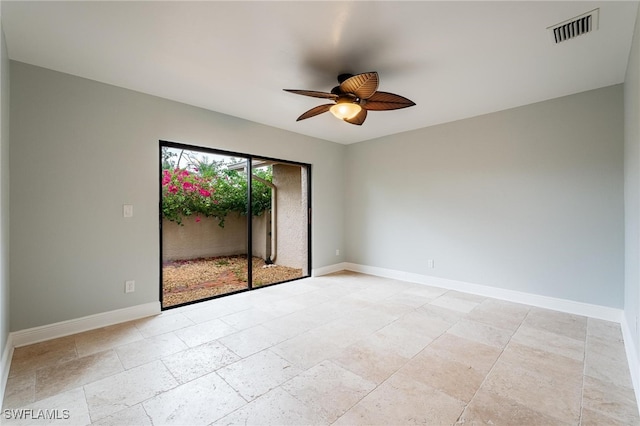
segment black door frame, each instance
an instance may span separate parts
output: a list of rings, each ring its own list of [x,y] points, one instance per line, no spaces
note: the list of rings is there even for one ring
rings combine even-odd
[[[244,292],[268,287],[310,277],[312,269],[311,237],[312,227],[312,196],[311,191],[312,185],[311,164],[270,157],[249,154],[193,145],[170,141],[160,140],[159,145],[158,169],[159,203],[158,208],[159,218],[159,297],[162,311]],[[162,147],[183,149],[246,159],[249,172],[247,174],[247,205],[248,213],[247,217],[252,218],[252,181],[251,177],[252,163],[254,159],[274,161],[284,164],[296,166],[306,169],[307,179],[307,275],[301,277],[274,283],[267,284],[254,288],[252,281],[252,256],[253,250],[252,237],[253,231],[252,220],[247,220],[247,288],[219,295],[213,296],[168,307],[163,307],[163,270],[162,251],[163,243],[162,190]]]

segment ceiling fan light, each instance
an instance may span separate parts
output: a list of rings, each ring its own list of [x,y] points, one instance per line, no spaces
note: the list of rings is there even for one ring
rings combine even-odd
[[[356,116],[361,110],[361,106],[357,104],[352,102],[347,101],[345,102],[339,102],[332,106],[331,105],[330,112],[337,118],[342,120],[346,119],[350,119]]]

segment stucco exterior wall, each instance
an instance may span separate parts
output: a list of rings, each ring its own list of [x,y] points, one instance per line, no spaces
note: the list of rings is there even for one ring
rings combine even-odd
[[[271,219],[271,210],[262,213],[262,216],[253,216],[252,245],[253,256],[260,257],[265,260],[271,255],[271,242],[270,237]]]
[[[306,169],[296,166],[277,164],[273,166],[273,182],[277,189],[277,255],[275,263],[279,265],[303,269],[303,274],[308,274],[307,257],[308,259],[307,238],[307,195],[306,184],[307,180]]]
[[[226,218],[224,228],[219,227],[217,219],[213,218],[202,217],[200,222],[196,222],[194,217],[189,217],[183,220],[183,227],[173,222],[163,220],[163,229],[162,252],[163,262],[175,260],[180,260],[231,255],[245,254],[247,249],[247,228],[246,217],[238,214],[231,214]],[[267,230],[269,215],[267,213],[253,219],[253,255],[263,258],[267,256],[268,237]]]

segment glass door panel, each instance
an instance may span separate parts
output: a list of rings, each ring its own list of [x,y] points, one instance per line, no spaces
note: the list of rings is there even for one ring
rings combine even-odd
[[[272,160],[252,158],[252,204],[253,208],[252,227],[252,284],[254,288],[309,276],[309,238],[308,231],[309,227],[308,168],[302,165]]]
[[[163,309],[248,289],[249,285],[247,252],[249,227],[247,222],[248,192],[247,170],[249,159],[168,143],[161,145],[161,213],[162,233],[161,301]]]

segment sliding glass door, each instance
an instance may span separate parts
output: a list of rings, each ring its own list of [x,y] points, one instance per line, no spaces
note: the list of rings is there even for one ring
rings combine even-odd
[[[191,146],[169,142],[160,142],[160,169],[161,275],[160,296],[163,309],[309,276],[310,266],[310,169],[309,165]]]

